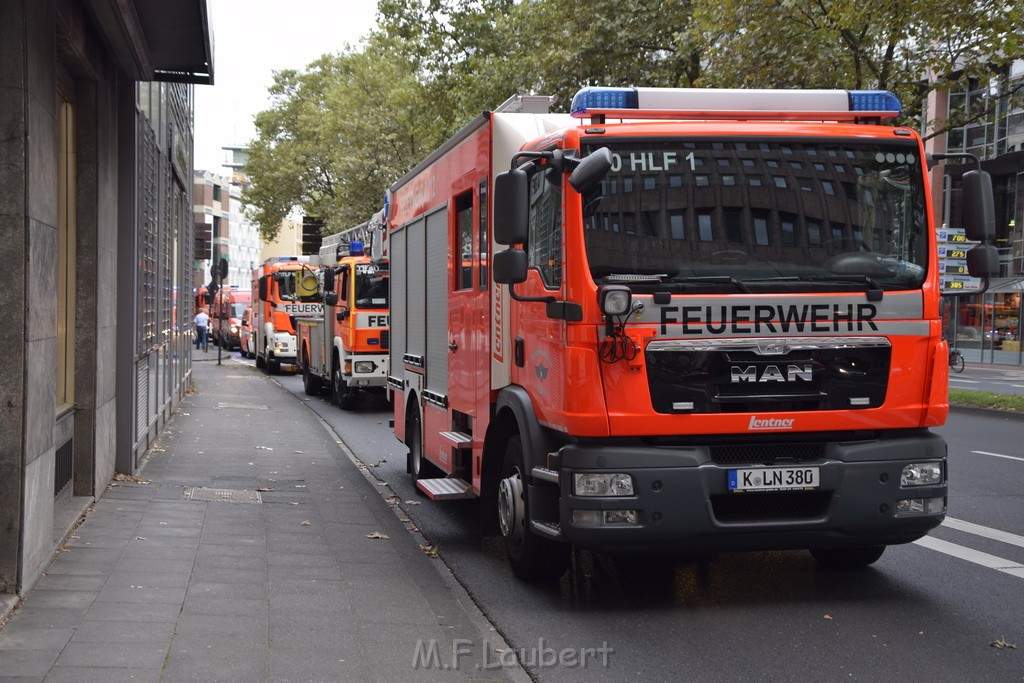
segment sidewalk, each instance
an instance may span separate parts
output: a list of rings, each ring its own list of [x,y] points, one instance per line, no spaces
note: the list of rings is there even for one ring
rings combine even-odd
[[[214,350],[197,356],[193,369],[198,392],[185,398],[138,473],[143,482],[116,481],[94,507],[0,634],[0,681],[182,681],[350,681],[526,679],[522,669],[476,668],[480,653],[453,660],[453,652],[506,646],[440,561],[429,557],[374,484],[353,463],[334,435],[300,401],[251,367],[230,362],[218,367]],[[412,666],[419,650],[421,667]]]

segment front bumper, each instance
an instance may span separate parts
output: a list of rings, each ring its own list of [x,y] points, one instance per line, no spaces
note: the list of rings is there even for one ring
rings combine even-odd
[[[282,363],[289,364],[294,364],[297,362],[296,343],[296,339],[295,335],[284,333],[277,333],[272,336],[270,346],[274,359]]]
[[[387,384],[388,366],[388,356],[383,354],[360,354],[349,355],[345,360],[350,370],[345,382],[350,386],[364,388],[383,387]]]
[[[942,522],[946,512],[905,514],[896,514],[899,499],[946,499],[948,488],[945,475],[946,444],[940,436],[923,430],[866,440],[824,443],[821,458],[799,466],[818,466],[821,484],[813,491],[730,492],[727,486],[728,470],[756,465],[714,463],[709,446],[663,447],[644,445],[571,445],[561,448],[555,459],[559,467],[557,513],[545,491],[555,487],[536,481],[530,488],[532,510],[557,514],[562,537],[576,545],[611,554],[844,547],[899,544],[914,541]],[[584,472],[623,472],[632,475],[634,495],[625,497],[577,496],[573,489],[573,474]],[[900,475],[905,465],[917,462],[942,462],[943,477],[940,485],[900,487]],[[572,523],[577,510],[636,510],[636,525],[583,526]],[[773,466],[794,466],[791,462],[776,461]]]

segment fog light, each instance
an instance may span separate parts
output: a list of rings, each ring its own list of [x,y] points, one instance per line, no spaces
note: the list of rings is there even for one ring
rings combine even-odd
[[[370,361],[356,361],[354,364],[354,371],[358,374],[368,374],[373,373],[376,368],[375,362]]]
[[[581,496],[633,496],[633,483],[630,475],[623,473],[583,473],[574,475],[574,486],[575,494]]]
[[[922,499],[914,499],[910,500],[901,500],[897,501],[896,510],[896,514],[917,514],[924,513],[925,509],[925,501]]]
[[[945,500],[942,496],[937,498],[897,500],[896,511],[897,515],[930,514],[942,514],[945,510]]]
[[[274,346],[275,352],[280,352],[288,350],[288,344],[285,342],[275,342]]]
[[[600,511],[592,510],[573,510],[573,523],[575,526],[586,527],[594,527],[599,526],[601,522]]]
[[[937,462],[929,463],[915,463],[906,465],[903,469],[901,474],[900,481],[900,486],[922,486],[940,484],[942,481],[942,470],[941,463]]]
[[[637,512],[634,510],[609,510],[604,512],[604,523],[607,525],[637,525]]]

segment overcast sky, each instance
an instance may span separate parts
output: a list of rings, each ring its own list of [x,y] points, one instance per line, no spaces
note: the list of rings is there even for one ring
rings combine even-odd
[[[214,67],[214,86],[195,86],[195,168],[220,172],[224,160],[223,145],[246,145],[255,135],[253,116],[269,106],[267,89],[272,82],[272,71],[288,68],[301,69],[323,54],[340,51],[346,43],[355,44],[372,29],[376,12],[376,0],[209,0],[215,48]]]

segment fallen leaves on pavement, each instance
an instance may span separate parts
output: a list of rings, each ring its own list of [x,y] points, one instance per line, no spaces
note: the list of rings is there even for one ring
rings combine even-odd
[[[368,534],[367,533],[366,537],[372,539],[378,539],[387,540],[390,538],[388,535],[378,531]]]

